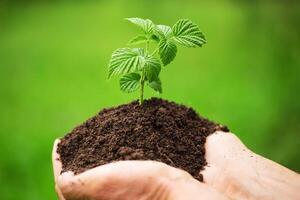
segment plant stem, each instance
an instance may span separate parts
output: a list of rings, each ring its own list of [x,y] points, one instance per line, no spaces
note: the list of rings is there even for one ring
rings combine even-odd
[[[155,55],[155,54],[159,49],[159,47],[157,48],[152,52],[151,56]]]
[[[143,67],[142,73],[141,80],[140,84],[141,83],[140,98],[140,104],[143,104],[144,100],[143,95],[144,97],[144,90],[145,74],[145,70]],[[150,40],[147,40],[146,45],[145,51],[146,51],[145,53],[147,54],[148,53],[149,41]]]
[[[143,71],[145,71],[143,68],[141,80],[141,84],[140,99],[140,104],[143,104],[144,98],[143,100],[144,86],[144,76],[145,72]]]

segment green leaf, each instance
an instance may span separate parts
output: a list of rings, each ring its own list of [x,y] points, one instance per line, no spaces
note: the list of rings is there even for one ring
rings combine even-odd
[[[148,84],[151,88],[160,93],[162,93],[162,89],[161,82],[159,78],[157,78],[157,79],[151,82],[148,82]]]
[[[206,43],[205,37],[196,24],[195,24],[191,21],[187,19],[182,19],[178,21],[177,21],[173,27],[172,26],[172,31],[174,36],[174,40],[178,42],[180,44],[189,47],[200,47],[204,44]]]
[[[146,57],[145,66],[145,71],[146,77],[149,82],[153,82],[152,81],[157,79],[161,70],[161,66],[160,61],[159,59],[153,56],[149,55]]]
[[[150,38],[152,41],[159,42],[160,38],[159,40],[159,37],[154,34],[152,34]]]
[[[122,48],[115,50],[112,54],[109,64],[109,71],[108,78],[109,78],[113,75],[127,74],[127,73],[131,72],[135,72],[140,70],[143,68],[145,61],[144,54],[144,50],[141,48]]]
[[[130,93],[136,91],[140,86],[140,80],[141,76],[137,73],[130,73],[125,75],[120,78],[120,87],[122,91]]]
[[[155,32],[160,38],[164,39],[172,37],[172,30],[170,26],[162,25],[157,25],[155,28]]]
[[[145,43],[147,42],[147,37],[144,35],[141,35],[137,36],[131,39],[128,44],[131,45],[135,45]]]
[[[171,40],[165,39],[161,39],[159,43],[159,52],[160,58],[163,64],[163,65],[167,65],[174,60],[175,57],[177,52],[177,47],[175,43]]]
[[[151,34],[153,32],[153,28],[155,27],[154,23],[150,20],[149,19],[135,18],[126,18],[126,20],[127,20],[141,28],[146,34]]]

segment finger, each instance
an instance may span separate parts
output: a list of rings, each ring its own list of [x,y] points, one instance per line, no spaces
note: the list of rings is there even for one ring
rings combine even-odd
[[[52,153],[52,162],[54,175],[55,185],[55,190],[58,196],[59,200],[65,200],[65,198],[63,196],[61,191],[56,182],[60,174],[62,169],[62,165],[60,161],[60,157],[58,153],[57,152],[57,146],[60,141],[59,139],[56,139],[54,142]]]
[[[249,173],[247,169],[251,169],[250,174],[254,172],[249,166],[252,163],[247,160],[251,155],[251,151],[246,148],[244,144],[240,141],[238,137],[231,133],[221,132],[219,131],[207,137],[205,146],[206,150],[206,160],[208,164],[201,173],[206,184],[234,199],[245,199],[245,197],[250,197],[250,193],[245,189],[245,185],[241,180],[246,180],[245,174]]]
[[[149,177],[164,176],[174,180],[181,178],[182,179],[188,179],[192,177],[190,174],[182,170],[175,168],[163,163],[154,161],[136,161],[122,161],[111,163],[97,167],[91,170],[89,170],[76,176],[77,179],[84,183],[90,182],[94,179],[98,180],[99,177],[105,178],[106,177],[113,177],[121,179],[125,179],[129,180],[135,177],[144,177],[145,175]]]
[[[214,186],[214,183],[218,181],[215,180],[220,180],[221,177],[219,175],[221,171],[220,168],[212,164],[205,166],[204,170],[201,171],[201,173],[203,176],[204,183],[205,183],[211,186]]]
[[[62,168],[62,164],[61,163],[59,154],[57,152],[57,146],[60,141],[59,139],[56,139],[54,142],[52,153],[52,162],[54,175],[55,181],[56,181],[61,172]]]
[[[175,180],[179,178],[191,178],[191,175],[184,171],[169,167],[168,165],[159,162],[151,161],[120,161],[100,166],[84,172],[78,175],[74,176],[70,173],[63,173],[58,180],[58,184],[65,197],[90,198],[95,199],[99,198],[105,199],[116,198],[118,197],[111,197],[115,195],[121,196],[125,194],[128,198],[137,196],[139,191],[146,191],[154,189],[147,185],[156,185],[153,182],[157,181],[156,177],[167,177]],[[114,192],[106,192],[109,191],[118,191],[118,193]]]
[[[179,182],[171,185],[174,187],[172,195],[170,199],[182,200],[193,199],[200,199],[219,200],[230,200],[227,196],[213,188],[206,184],[205,184],[198,181],[193,183],[189,182]]]
[[[205,157],[207,162],[207,166],[200,172],[203,176],[205,182],[213,187],[217,187],[217,185],[223,185],[226,181],[229,182],[227,175],[233,173],[241,173],[241,169],[242,170],[249,168],[247,165],[251,164],[248,159],[252,157],[252,152],[240,141],[238,137],[231,133],[218,131],[213,134],[207,137],[205,145],[206,152]]]
[[[232,159],[236,159],[238,157],[244,157],[242,156],[251,151],[247,149],[247,148],[240,140],[238,137],[231,133],[219,131],[218,131],[206,138],[205,148],[206,150],[206,156],[205,156],[208,163],[209,164],[219,165],[223,165],[227,163],[232,161]]]
[[[56,183],[55,185],[55,190],[59,199],[60,200],[65,200],[65,198],[64,198],[62,193],[60,189]]]

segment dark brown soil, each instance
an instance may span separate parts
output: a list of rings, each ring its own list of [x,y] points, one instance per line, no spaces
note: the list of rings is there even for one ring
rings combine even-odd
[[[72,171],[77,174],[94,167],[115,161],[124,160],[156,160],[187,171],[198,180],[202,181],[202,177],[199,171],[206,165],[204,144],[207,136],[217,130],[229,131],[226,127],[219,125],[201,117],[191,108],[190,108],[160,99],[154,98],[146,100],[142,106],[136,101],[113,108],[104,109],[95,116],[76,128],[62,139],[58,146],[58,153],[60,154],[63,167],[63,171]]]

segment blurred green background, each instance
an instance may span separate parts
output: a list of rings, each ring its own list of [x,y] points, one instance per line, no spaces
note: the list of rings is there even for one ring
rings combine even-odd
[[[54,191],[50,156],[53,140],[64,135],[74,127],[104,108],[128,102],[138,97],[137,93],[128,95],[120,92],[117,78],[107,82],[107,65],[111,52],[117,48],[126,46],[127,41],[137,34],[139,30],[122,18],[139,16],[149,18],[158,23],[174,24],[179,17],[188,18],[197,23],[205,34],[208,42],[203,48],[191,49],[180,47],[175,61],[161,71],[164,92],[161,97],[191,106],[204,116],[229,126],[231,130],[241,138],[249,148],[296,171],[300,172],[300,102],[300,29],[299,24],[300,4],[295,1],[242,1],[152,0],[108,1],[0,1],[0,8],[0,134],[0,192],[2,200],[27,200],[56,199]],[[147,88],[146,97],[157,95]]]

